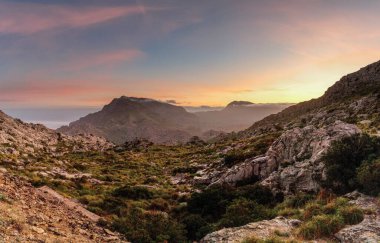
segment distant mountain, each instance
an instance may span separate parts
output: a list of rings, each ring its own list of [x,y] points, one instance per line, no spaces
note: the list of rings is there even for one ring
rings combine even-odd
[[[200,134],[200,127],[198,119],[195,115],[187,112],[184,108],[150,99],[130,97],[123,96],[115,99],[109,104],[105,106],[101,111],[90,114],[74,122],[70,123],[70,125],[59,128],[58,131],[67,134],[72,134],[89,133],[104,137],[118,144],[133,140],[137,138],[142,139],[147,139],[156,143],[168,143],[187,142],[194,134]]]
[[[212,111],[198,112],[194,113],[199,117],[201,125],[203,130],[220,130],[226,132],[237,131],[248,128],[255,122],[260,120],[269,115],[277,113],[290,106],[292,104],[255,104],[248,101],[233,101],[227,105],[224,109],[216,111]]]

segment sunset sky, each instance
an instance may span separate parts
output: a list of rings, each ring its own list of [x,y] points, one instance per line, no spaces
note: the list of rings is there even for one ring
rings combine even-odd
[[[38,107],[100,107],[112,99],[123,95],[153,98],[164,101],[170,100],[184,106],[210,105],[215,106],[224,105],[233,100],[247,100],[258,103],[297,102],[317,97],[342,76],[380,59],[380,1],[336,0],[276,0],[188,0],[137,0],[133,1],[121,0],[0,0],[0,109]]]

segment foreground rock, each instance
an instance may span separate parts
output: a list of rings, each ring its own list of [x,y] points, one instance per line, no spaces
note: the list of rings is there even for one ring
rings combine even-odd
[[[278,217],[271,220],[267,220],[248,224],[240,227],[232,228],[226,228],[209,234],[203,238],[200,242],[203,243],[239,243],[248,238],[254,237],[258,239],[266,239],[271,237],[275,235],[275,234],[290,235],[293,228],[295,228],[301,221],[287,219],[283,217]]]
[[[40,190],[17,178],[6,173],[0,173],[0,216],[1,220],[0,229],[0,242],[79,242],[125,242],[120,235],[100,227],[96,223],[99,217],[87,211],[78,204],[71,202],[53,191],[45,187]]]
[[[340,242],[351,242],[349,243],[359,242],[376,243],[380,242],[380,204],[378,199],[372,197],[366,196],[362,194],[357,192],[353,192],[345,196],[350,199],[351,199],[351,203],[363,209],[366,213],[363,221],[356,225],[348,226],[343,229],[336,234],[336,238],[340,240]]]
[[[299,220],[287,219],[283,217],[278,217],[271,220],[266,220],[248,224],[240,227],[230,228],[226,228],[209,234],[200,241],[203,243],[239,243],[248,238],[253,238],[262,240],[274,237],[283,237],[286,242],[293,240],[300,240],[293,234],[301,223]],[[350,200],[349,203],[354,205],[363,210],[365,214],[363,221],[355,225],[349,225],[344,228],[334,235],[336,241],[344,243],[354,243],[358,242],[375,243],[380,242],[380,201],[376,198],[364,195],[358,192],[353,192],[344,196]],[[316,239],[310,242],[331,242],[325,239]]]

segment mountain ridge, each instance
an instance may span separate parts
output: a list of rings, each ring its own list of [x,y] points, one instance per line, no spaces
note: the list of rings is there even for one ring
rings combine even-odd
[[[198,136],[206,140],[224,132],[236,131],[248,127],[255,121],[261,119],[269,114],[278,112],[289,105],[285,104],[264,104],[256,105],[247,101],[233,101],[221,111],[187,112],[186,108],[151,99],[122,96],[120,98],[116,98],[106,105],[99,111],[83,117],[76,121],[72,122],[67,126],[61,127],[57,131],[71,135],[85,133],[93,134],[107,138],[109,140],[119,144],[136,139],[147,139],[153,142],[166,144],[183,143],[187,142],[192,136]]]

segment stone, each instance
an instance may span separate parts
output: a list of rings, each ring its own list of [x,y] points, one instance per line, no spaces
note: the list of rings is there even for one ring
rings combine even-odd
[[[32,226],[32,230],[37,233],[40,234],[42,234],[46,231],[44,229],[34,226]]]
[[[275,234],[275,232],[279,232],[290,235],[292,230],[294,227],[294,220],[290,220],[283,217],[278,217],[271,220],[266,220],[248,224],[240,227],[230,228],[225,228],[221,230],[211,233],[207,235],[202,239],[201,239],[200,243],[239,243],[248,238],[253,237],[260,239],[264,239],[269,238]]]

